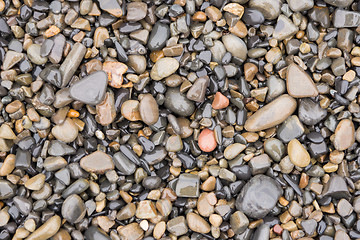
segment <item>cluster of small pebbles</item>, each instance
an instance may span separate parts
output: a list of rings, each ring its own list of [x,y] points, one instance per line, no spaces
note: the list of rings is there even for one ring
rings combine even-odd
[[[141,240],[188,240],[223,239],[246,240],[341,240],[360,239],[360,0],[51,0],[0,0],[0,240]]]

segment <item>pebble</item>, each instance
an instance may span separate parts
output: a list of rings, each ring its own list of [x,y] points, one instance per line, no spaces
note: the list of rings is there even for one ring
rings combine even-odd
[[[295,100],[290,95],[284,94],[275,99],[257,111],[247,119],[244,126],[247,131],[259,131],[273,127],[283,122],[288,117],[296,110],[297,104]]]
[[[90,226],[85,232],[85,238],[89,240],[110,240],[111,238],[103,231],[99,228],[95,226]]]
[[[92,153],[82,158],[81,157],[80,164],[81,168],[88,172],[99,174],[103,174],[107,171],[115,169],[114,168],[114,163],[111,157],[107,154],[101,151],[96,151]],[[101,159],[101,161],[98,160]]]
[[[302,167],[306,167],[310,162],[310,156],[308,152],[307,151],[297,139],[292,139],[288,144],[287,150],[291,161],[295,166]]]
[[[333,23],[334,27],[339,28],[356,27],[359,25],[360,21],[360,13],[352,11],[349,11],[341,9],[336,9],[333,16]]]
[[[348,7],[353,1],[354,0],[323,0],[327,3],[334,6],[342,8]]]
[[[283,143],[278,139],[274,138],[268,138],[264,143],[264,149],[265,151],[274,161],[279,162],[283,156],[285,152],[285,147]]]
[[[126,19],[129,21],[138,21],[145,18],[147,13],[147,4],[142,2],[131,2],[126,6],[127,8],[127,12]]]
[[[125,117],[127,120],[131,121],[135,121],[142,120],[141,117],[139,109],[139,101],[135,100],[128,100],[124,102],[121,107],[121,115]]]
[[[230,218],[230,224],[235,234],[240,234],[244,232],[247,228],[249,224],[249,219],[247,218],[245,214],[240,211],[237,211],[233,213]]]
[[[62,78],[60,70],[55,66],[51,66],[51,65],[46,67],[41,71],[39,76],[44,80],[50,83],[55,86],[60,88],[62,84]]]
[[[335,149],[341,151],[345,150],[349,148],[354,144],[355,140],[355,130],[354,125],[352,121],[348,119],[344,119],[340,121],[335,130],[335,134],[333,142]]]
[[[312,101],[314,100],[307,98],[305,98],[300,100],[298,111],[298,116],[301,122],[307,125],[313,126],[314,125],[318,123],[322,120],[327,116],[327,112],[326,109],[321,108],[318,102]]]
[[[62,83],[61,87],[65,87],[73,76],[75,72],[78,68],[86,52],[86,48],[83,44],[79,43],[75,43],[73,47],[65,59],[62,63],[59,69],[62,75]]]
[[[33,44],[29,46],[27,50],[27,55],[31,61],[32,62],[35,64],[42,65],[46,63],[48,59],[47,57],[42,57],[41,54],[41,45],[37,44]]]
[[[229,99],[220,92],[217,92],[215,95],[212,105],[212,108],[217,110],[225,108],[229,105]]]
[[[148,219],[155,218],[157,213],[155,205],[152,201],[148,200],[143,200],[138,203],[137,209],[135,214],[137,218],[144,219]]]
[[[200,191],[199,193],[200,181],[199,176],[192,174],[184,173],[179,176],[179,179],[176,185],[176,189],[175,191],[177,196],[180,197],[184,197],[195,198],[199,197]]]
[[[154,26],[150,34],[147,45],[150,51],[156,51],[161,49],[165,46],[166,42],[169,38],[170,34],[170,30],[168,25],[160,22],[157,22]]]
[[[269,177],[264,175],[256,175],[249,180],[242,189],[239,195],[236,200],[235,204],[237,209],[243,213],[248,217],[256,219],[263,218],[274,208],[278,200],[282,194],[282,189],[276,181]],[[272,189],[272,191],[268,191],[268,189]]]
[[[5,57],[2,64],[2,69],[5,70],[5,71],[10,69],[22,60],[24,59],[24,54],[22,53],[17,53],[19,52],[9,50],[9,51],[6,52]]]
[[[85,216],[86,212],[86,208],[84,202],[78,195],[74,194],[69,196],[68,196],[63,203],[61,210],[62,217],[72,224],[80,222]]]
[[[222,41],[227,51],[231,53],[233,56],[238,58],[242,60],[243,61],[245,61],[247,57],[247,47],[243,40],[240,38],[232,34],[229,34],[222,37]]]
[[[214,131],[206,128],[204,129],[203,129],[199,135],[198,140],[198,144],[200,149],[205,152],[212,152],[217,147],[217,143],[215,138]]]
[[[225,148],[224,153],[224,157],[229,160],[231,160],[238,156],[244,149],[245,151],[246,145],[239,143],[234,143]]]
[[[165,94],[165,99],[164,106],[174,113],[180,116],[185,117],[190,116],[195,110],[195,106],[193,102],[186,98],[184,94],[180,92],[180,88],[168,88]]]
[[[156,123],[158,121],[159,117],[159,109],[156,101],[151,94],[145,94],[141,96],[141,99],[139,105],[139,111],[142,121],[148,125],[152,125]]]
[[[188,91],[186,95],[186,97],[190,100],[197,102],[204,102],[205,98],[206,91],[210,82],[208,75],[197,79]]]
[[[25,186],[27,189],[36,191],[41,189],[44,185],[46,176],[44,174],[40,173],[29,179],[25,182]]]
[[[286,76],[287,90],[289,95],[295,98],[315,97],[318,95],[318,91],[315,84],[314,83],[310,76],[302,69],[297,65],[293,63],[294,64],[290,64],[287,68],[287,78]]]
[[[276,19],[280,14],[280,10],[282,3],[280,0],[273,0],[275,1],[267,0],[251,0],[249,1],[249,5],[251,8],[255,8],[262,12],[265,18],[271,20]]]
[[[102,102],[104,99],[106,93],[107,79],[107,75],[102,71],[98,71],[78,81],[70,87],[70,96],[74,99],[90,105],[96,105]]]
[[[167,231],[176,236],[180,236],[186,234],[188,231],[188,227],[184,216],[179,216],[169,220],[167,223]]]
[[[277,22],[273,33],[273,37],[278,40],[283,40],[289,37],[294,35],[297,31],[298,33],[298,27],[294,25],[294,24],[289,18],[284,15],[280,15],[277,20]]]
[[[116,116],[114,93],[112,91],[105,93],[105,97],[104,99],[100,104],[96,105],[96,112],[95,121],[104,126],[107,126],[111,124],[114,120]]]
[[[304,126],[296,115],[292,115],[285,120],[284,123],[279,126],[277,130],[277,135],[280,140],[286,143],[292,140],[293,139],[301,137],[304,134],[305,130]]]
[[[120,238],[126,240],[131,240],[142,239],[144,235],[144,233],[138,223],[131,223],[119,229],[118,233],[119,233]]]
[[[191,212],[186,215],[186,217],[187,223],[190,229],[195,232],[202,233],[206,233],[210,232],[210,226],[207,221],[197,214]]]
[[[57,140],[64,141],[62,142],[68,143],[72,142],[77,138],[78,134],[78,128],[75,124],[74,121],[70,118],[66,118],[64,122],[61,124],[57,125],[52,128],[51,132]]]
[[[67,161],[62,157],[48,157],[44,160],[44,164],[43,165],[45,170],[50,172],[51,171],[56,171],[63,168],[67,165]]]
[[[154,64],[154,65],[151,70],[150,75],[152,79],[157,81],[167,77],[171,75],[176,72],[176,71],[179,67],[179,63],[175,58],[165,57],[160,59]]]
[[[301,1],[293,0],[289,0],[287,1],[289,6],[292,11],[297,12],[305,11],[310,9],[313,8],[314,4],[314,1],[312,0],[299,0]]]
[[[16,185],[14,185],[8,181],[4,179],[0,179],[0,200],[8,199],[13,197],[16,193]]]
[[[116,169],[120,171],[123,175],[130,175],[134,173],[136,169],[136,165],[132,162],[121,152],[118,152],[113,155],[113,159]]]
[[[121,209],[117,214],[116,218],[121,221],[122,220],[130,219],[131,218],[135,215],[136,209],[136,207],[134,203],[129,203],[122,208]]]
[[[57,214],[49,219],[42,225],[32,233],[25,239],[30,240],[45,240],[50,238],[56,234],[60,228],[61,224],[61,219]]]

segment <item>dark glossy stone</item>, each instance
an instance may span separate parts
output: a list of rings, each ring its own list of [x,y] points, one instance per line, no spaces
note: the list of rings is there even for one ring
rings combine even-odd
[[[179,88],[168,88],[168,89],[165,95],[165,100],[164,104],[166,108],[167,108],[174,113],[180,116],[185,116],[183,117],[189,116],[194,112],[195,108],[195,106],[193,102],[186,98],[186,96],[182,93],[181,93]]]
[[[244,13],[242,17],[242,22],[243,20],[245,24],[256,27],[260,26],[265,20],[264,16],[259,10],[252,8],[245,8],[245,9]]]
[[[126,175],[130,175],[134,173],[136,169],[136,165],[131,161],[121,152],[117,152],[113,157],[113,160],[115,164],[115,166],[122,174]]]
[[[148,41],[148,47],[150,51],[154,51],[162,49],[165,45],[170,35],[170,31],[169,26],[160,22],[157,22],[154,26],[150,34]]]
[[[60,88],[62,84],[62,76],[60,70],[55,66],[48,66],[41,71],[39,76],[44,80]]]
[[[314,125],[318,123],[325,118],[327,114],[327,110],[320,107],[319,103],[314,101],[309,98],[306,98],[301,100],[299,105],[298,112],[298,116],[301,122],[305,124],[310,126]]]
[[[162,182],[160,177],[156,176],[149,176],[145,178],[144,178],[142,182],[142,186],[146,188],[147,189],[151,190],[156,189],[160,187],[161,183]]]
[[[144,153],[141,157],[150,165],[153,165],[158,163],[162,161],[167,155],[167,153],[164,147],[160,146],[156,146],[153,151],[148,153]]]
[[[84,235],[87,240],[111,240],[111,239],[104,231],[99,228],[95,226],[91,226],[86,230]]]
[[[257,219],[265,217],[275,206],[280,196],[282,195],[283,191],[282,189],[276,181],[269,177],[264,175],[256,175],[244,186],[236,200],[236,208],[244,213],[249,217]]]
[[[29,168],[31,163],[31,153],[29,151],[18,149],[16,154],[15,167],[22,170],[25,170]]]
[[[343,177],[335,174],[331,176],[330,180],[326,183],[322,192],[322,196],[330,196],[336,199],[346,198],[347,200],[351,196],[347,187],[347,185]]]

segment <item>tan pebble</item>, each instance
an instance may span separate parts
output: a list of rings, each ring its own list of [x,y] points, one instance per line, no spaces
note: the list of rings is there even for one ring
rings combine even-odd
[[[206,8],[205,11],[206,14],[211,21],[215,22],[221,19],[222,15],[221,11],[217,8],[214,6],[210,6]]]
[[[287,146],[289,156],[291,161],[295,166],[302,167],[306,167],[310,162],[310,156],[308,152],[307,151],[297,139],[292,139],[288,144],[288,148]]]
[[[344,74],[343,77],[344,80],[351,82],[355,79],[356,74],[354,70],[350,70]]]
[[[347,149],[353,145],[355,141],[355,130],[354,125],[352,121],[348,119],[344,119],[340,121],[335,130],[335,134],[333,142],[334,145],[337,150],[342,151]]]
[[[200,188],[204,191],[213,191],[215,189],[216,179],[214,176],[211,176],[208,178],[202,183]]]
[[[222,224],[223,220],[221,216],[217,214],[211,214],[209,218],[210,223],[214,226],[217,227],[218,227]]]
[[[160,239],[162,237],[166,230],[166,223],[163,221],[161,221],[157,223],[154,228],[153,233],[153,237],[156,239]]]
[[[44,175],[46,174],[39,173],[25,182],[25,187],[30,190],[40,190],[44,185],[46,176]]]
[[[244,12],[244,7],[237,3],[230,3],[226,5],[225,5],[223,9],[223,10],[231,13],[240,17],[241,18]]]
[[[189,227],[192,231],[200,233],[209,233],[210,231],[210,226],[207,221],[197,214],[191,212],[187,214],[186,219]]]
[[[122,116],[124,116],[127,120],[132,121],[137,121],[141,120],[141,117],[139,109],[139,101],[135,100],[127,100],[122,104],[121,111]]]
[[[61,219],[57,214],[49,219],[42,225],[29,236],[28,236],[27,240],[45,240],[52,237],[53,236],[57,233],[61,225]]]

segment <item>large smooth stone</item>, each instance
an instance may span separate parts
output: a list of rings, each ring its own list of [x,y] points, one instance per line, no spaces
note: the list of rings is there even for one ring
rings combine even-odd
[[[0,200],[2,200],[10,198],[14,196],[16,192],[16,185],[13,184],[6,180],[2,179],[0,179]]]
[[[260,109],[247,119],[245,123],[245,129],[252,132],[259,131],[273,127],[281,123],[287,119],[296,109],[297,105],[296,100],[290,96],[286,94],[280,96]]]
[[[70,88],[70,96],[74,99],[90,105],[96,105],[102,102],[105,96],[107,84],[108,79],[106,73],[102,71],[98,71],[80,80],[73,84]]]
[[[237,209],[246,214],[248,217],[256,219],[264,218],[275,206],[283,191],[279,184],[273,179],[267,176],[263,175],[256,175],[243,187],[239,195],[236,200],[235,204]]]
[[[165,45],[170,36],[170,29],[168,25],[163,23],[157,22],[154,26],[150,34],[148,42],[148,46],[150,51],[156,51],[162,49]]]
[[[310,76],[301,68],[298,65],[293,63],[288,66],[287,71],[287,76],[286,80],[287,86],[287,90],[289,95],[295,98],[314,97],[318,96],[318,91],[315,84],[314,83]]]

